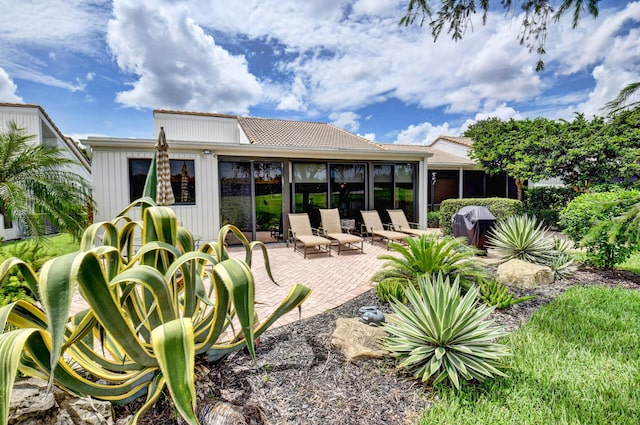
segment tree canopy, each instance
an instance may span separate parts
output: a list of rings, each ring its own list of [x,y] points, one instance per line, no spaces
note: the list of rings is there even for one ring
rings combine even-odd
[[[25,130],[18,127],[15,122],[10,122],[6,131],[0,133],[0,210],[5,216],[5,220],[12,220],[24,226],[24,233],[38,238],[45,234],[47,224],[51,224],[60,231],[67,232],[79,237],[87,224],[90,199],[87,193],[88,183],[81,177],[69,170],[68,166],[76,163],[75,161],[65,158],[61,149],[44,144],[39,145],[32,142],[34,136],[25,134]]]
[[[418,21],[421,26],[428,21],[434,40],[438,39],[444,29],[456,41],[462,39],[471,21],[471,16],[479,12],[482,13],[483,24],[486,24],[490,5],[490,0],[442,0],[439,8],[432,8],[433,3],[426,0],[409,0],[404,16],[400,19],[400,24],[407,26]],[[524,14],[519,41],[521,45],[526,45],[530,53],[535,51],[538,55],[536,70],[540,71],[544,69],[544,63],[541,56],[545,54],[545,49],[548,26],[551,21],[557,23],[562,15],[572,12],[572,28],[576,28],[585,10],[596,19],[598,15],[598,6],[599,0],[561,0],[559,7],[555,11],[549,0],[521,0],[520,5]],[[508,13],[515,6],[513,0],[501,0],[500,4]]]
[[[573,121],[555,121],[543,118],[532,120],[515,120],[503,121],[497,118],[492,118],[480,121],[470,126],[464,135],[474,140],[470,155],[489,173],[506,172],[515,179],[519,190],[519,199],[522,199],[522,187],[526,180],[536,181],[552,177],[559,177],[568,186],[579,192],[587,191],[594,183],[606,183],[627,182],[640,176],[640,108],[618,112],[609,122],[600,116],[588,121],[583,114],[577,114]]]

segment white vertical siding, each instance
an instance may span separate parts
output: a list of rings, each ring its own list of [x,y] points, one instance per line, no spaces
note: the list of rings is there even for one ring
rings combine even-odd
[[[15,107],[13,108],[8,108],[0,110],[0,123],[2,123],[2,131],[6,131],[9,122],[13,121],[17,124],[19,128],[24,128],[27,135],[35,135],[34,143],[40,143],[42,137],[41,133],[39,112],[36,108]]]
[[[196,205],[171,205],[180,224],[188,229],[202,241],[209,241],[215,239],[219,228],[217,159],[215,155],[206,155],[198,153],[175,153],[169,152],[170,159],[179,159],[194,160],[196,193]],[[93,157],[93,179],[96,208],[95,221],[110,221],[129,204],[129,177],[128,162],[130,158],[153,158],[153,151],[108,151],[95,149]],[[133,218],[139,219],[138,213],[132,213]]]

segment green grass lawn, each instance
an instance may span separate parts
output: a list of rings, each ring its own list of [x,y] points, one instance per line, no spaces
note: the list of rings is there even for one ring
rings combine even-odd
[[[629,257],[626,261],[616,266],[618,269],[631,271],[636,273],[640,273],[640,252],[636,252]]]
[[[640,291],[594,287],[575,287],[542,308],[520,329],[505,339],[514,353],[508,379],[499,379],[468,385],[460,391],[441,384],[436,387],[437,400],[423,416],[421,424],[537,424],[640,424],[640,319]]]

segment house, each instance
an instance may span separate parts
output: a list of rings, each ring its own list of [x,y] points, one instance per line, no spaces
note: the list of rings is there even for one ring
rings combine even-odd
[[[429,160],[431,192],[432,196],[431,203],[432,209],[443,200],[453,198],[471,198],[500,197],[517,198],[517,190],[514,179],[510,177],[504,172],[490,175],[481,170],[478,166],[469,156],[469,151],[473,143],[472,138],[464,137],[440,136],[429,145],[435,155]]]
[[[320,226],[319,208],[338,208],[342,219],[355,221],[357,231],[361,221],[360,210],[376,209],[386,223],[386,209],[402,208],[409,219],[426,227],[426,214],[434,200],[429,198],[432,188],[432,173],[436,173],[435,191],[437,204],[443,196],[463,197],[466,186],[481,185],[482,193],[492,193],[482,171],[468,158],[428,146],[387,144],[373,142],[326,123],[282,120],[209,113],[155,110],[153,114],[155,135],[163,128],[168,141],[173,193],[176,201],[172,206],[180,222],[194,233],[198,239],[213,240],[222,225],[231,223],[239,227],[250,240],[275,241],[286,235],[288,224],[286,218],[288,212],[307,212],[314,227]],[[109,220],[141,195],[148,170],[155,151],[156,139],[134,139],[99,137],[90,137],[81,143],[91,147],[93,167],[93,193],[96,204],[96,221]],[[480,178],[480,182],[469,183],[468,178]],[[502,197],[507,193],[506,182],[502,187]]]
[[[64,136],[41,106],[29,104],[0,103],[0,128],[2,132],[7,128],[7,124],[13,120],[20,128],[24,128],[27,135],[34,135],[33,143],[54,146],[62,149],[64,156],[78,163],[69,170],[91,182],[91,164],[72,139]],[[18,224],[5,219],[0,210],[0,238],[7,240],[16,239],[22,236],[21,229]]]

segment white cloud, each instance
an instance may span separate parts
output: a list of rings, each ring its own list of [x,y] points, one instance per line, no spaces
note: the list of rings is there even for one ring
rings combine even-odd
[[[0,102],[19,103],[23,103],[23,99],[16,94],[17,87],[13,81],[5,71],[3,68],[0,68]]]
[[[451,128],[447,122],[441,125],[435,126],[428,122],[425,122],[417,125],[411,125],[406,129],[400,132],[396,139],[393,143],[405,144],[429,145],[439,136],[444,135],[457,136],[461,134],[460,129],[456,128]]]
[[[329,119],[332,120],[331,124],[335,125],[341,128],[351,132],[356,133],[360,126],[358,119],[361,117],[359,115],[353,112],[334,112],[329,115]]]
[[[122,0],[115,0],[114,5],[114,17],[109,23],[107,40],[120,69],[135,76],[136,80],[132,84],[132,89],[117,94],[117,101],[129,107],[169,108],[199,111],[244,113],[260,98],[261,88],[257,80],[248,70],[247,62],[244,56],[234,56],[216,44],[214,39],[195,23],[182,3],[173,4],[161,1],[133,6]]]

